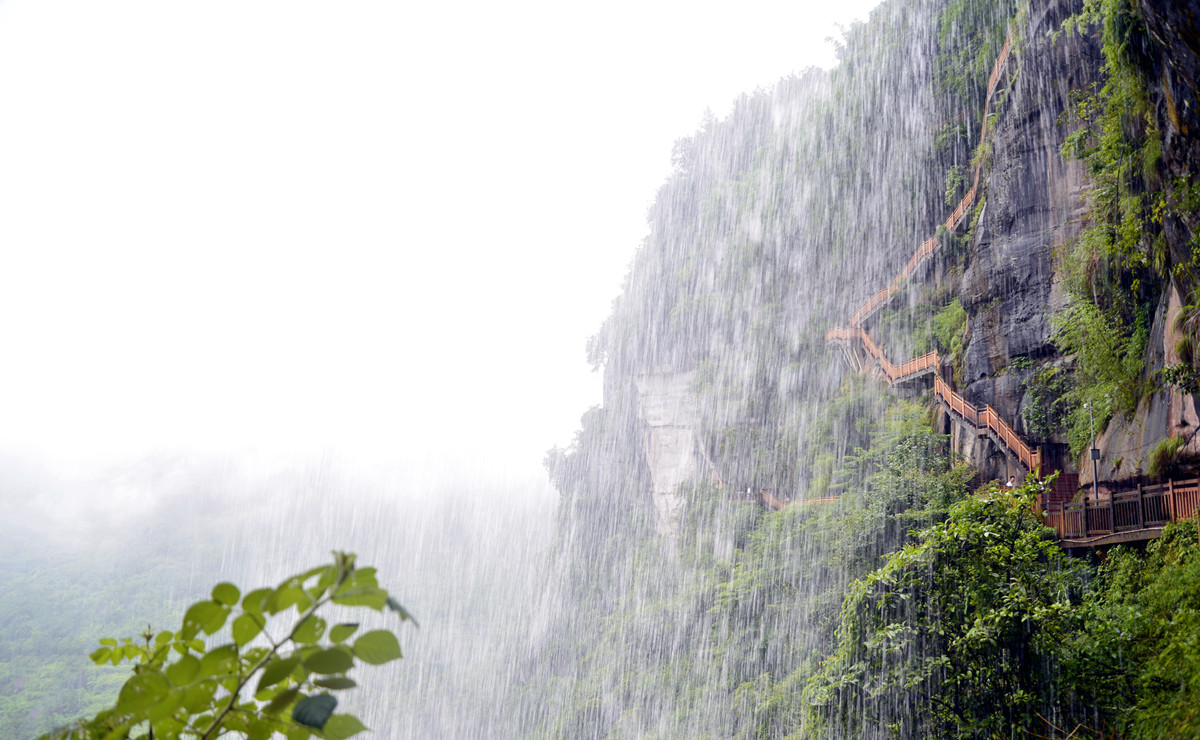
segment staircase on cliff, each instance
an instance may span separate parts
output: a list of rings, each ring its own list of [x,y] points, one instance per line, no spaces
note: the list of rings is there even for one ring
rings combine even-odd
[[[935,351],[898,365],[890,361],[881,346],[873,340],[865,327],[941,246],[936,236],[924,241],[889,286],[870,297],[851,316],[848,328],[833,327],[826,332],[826,341],[841,348],[843,357],[854,371],[865,372],[874,365],[890,385],[919,381],[932,377],[934,397],[953,422],[970,433],[986,438],[1028,473],[1042,479],[1056,473],[1052,486],[1044,487],[1036,506],[1047,515],[1047,524],[1055,529],[1063,548],[1094,547],[1158,537],[1164,523],[1195,516],[1200,505],[1200,481],[1169,481],[1161,486],[1112,493],[1107,500],[1072,503],[1079,486],[1079,473],[1065,471],[1062,465],[1045,459],[1042,449],[1028,444],[991,405],[975,406],[954,389],[948,379],[941,374],[941,356]],[[977,196],[983,162],[975,166],[971,188],[942,225],[952,233],[962,225]],[[1001,72],[1008,60],[1011,44],[1011,34],[996,60],[987,86],[980,142],[986,136],[989,109]]]

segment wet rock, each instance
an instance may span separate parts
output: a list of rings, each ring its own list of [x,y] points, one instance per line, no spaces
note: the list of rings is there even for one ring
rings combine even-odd
[[[1014,356],[1044,356],[1052,352],[1050,316],[1062,306],[1064,297],[1054,273],[1054,250],[1079,234],[1086,209],[1085,193],[1088,183],[1080,163],[1064,161],[1059,148],[1068,131],[1060,125],[1060,114],[1065,110],[1071,90],[1086,87],[1098,79],[1102,56],[1096,44],[1077,35],[1063,36],[1054,44],[1047,33],[1059,27],[1071,10],[1069,3],[1058,2],[1033,15],[1023,35],[1028,45],[1016,55],[1003,73],[1016,76],[1011,88],[997,92],[998,123],[993,139],[992,165],[987,176],[986,204],[979,217],[969,263],[960,281],[960,298],[971,317],[971,340],[964,357],[964,379],[967,397],[978,403],[991,403],[1007,419],[1016,419],[1023,389],[1000,374]]]
[[[1200,162],[1200,0],[1139,0],[1138,5],[1145,22],[1145,31],[1133,38],[1134,58],[1139,62],[1147,81],[1147,87],[1154,110],[1154,117],[1163,139],[1161,171],[1166,182],[1195,180]],[[1190,259],[1193,237],[1200,228],[1200,213],[1182,217],[1168,214],[1163,223],[1163,232],[1174,262],[1185,263]],[[1183,273],[1175,276],[1184,296],[1190,295],[1197,289],[1200,276]]]
[[[656,517],[656,526],[660,534],[675,534],[675,519],[684,501],[678,491],[680,484],[696,477],[701,462],[697,442],[699,417],[696,398],[693,389],[694,372],[678,373],[641,373],[635,380],[639,396],[638,410],[643,429],[643,447],[651,478],[651,497]]]

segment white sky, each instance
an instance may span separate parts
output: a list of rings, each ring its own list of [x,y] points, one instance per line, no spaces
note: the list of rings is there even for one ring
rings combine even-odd
[[[600,401],[599,379],[586,365],[583,345],[608,312],[633,252],[646,231],[645,210],[668,171],[672,142],[696,129],[706,106],[723,116],[734,97],[813,64],[830,65],[833,24],[864,18],[878,0],[763,2],[407,2],[271,0],[0,0],[0,448],[67,461],[90,461],[162,449],[339,449],[385,460],[447,459],[485,469],[536,470],[550,445],[569,443],[581,413]]]

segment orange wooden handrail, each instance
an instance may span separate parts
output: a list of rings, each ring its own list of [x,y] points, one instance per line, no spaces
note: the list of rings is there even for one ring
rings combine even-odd
[[[849,328],[833,327],[826,332],[826,342],[859,340],[865,349],[875,360],[890,382],[895,383],[934,369],[934,395],[951,411],[978,429],[987,429],[1031,471],[1040,470],[1042,460],[1041,451],[1026,444],[989,404],[981,410],[969,403],[935,373],[941,359],[936,351],[897,366],[890,362],[879,347],[861,326],[877,309],[891,298],[927,257],[933,254],[941,245],[935,235],[923,242],[890,285],[872,296],[851,316]],[[944,223],[947,230],[953,231],[958,227],[975,201],[983,162],[976,162],[971,187]],[[987,86],[980,142],[985,140],[991,100],[1001,71],[1009,55],[1012,37],[1010,32],[993,67]]]
[[[1176,522],[1196,517],[1200,507],[1200,479],[1170,480],[1162,484],[1147,486],[1140,485],[1121,491],[1112,492],[1106,500],[1089,500],[1077,503],[1069,502],[1054,504],[1046,511],[1046,524],[1056,530],[1060,539],[1081,540],[1124,532],[1158,528],[1170,522]]]
[[[997,439],[1015,455],[1024,467],[1032,472],[1040,469],[1042,462],[1041,448],[1031,448],[1003,419],[989,404],[982,409],[977,409],[939,377],[935,375],[934,384],[935,396],[942,400],[949,409],[977,428],[987,429],[995,434]]]
[[[915,271],[926,257],[932,254],[941,245],[935,236],[922,243],[899,274],[890,284],[888,289],[883,290],[869,298],[851,317],[850,323],[851,327],[858,327],[872,315],[877,308],[884,304]],[[987,131],[987,124],[991,100],[997,84],[1001,70],[1007,60],[1011,47],[1012,36],[1010,31],[994,65],[987,86],[981,131],[979,141],[984,142]],[[943,224],[948,231],[956,230],[975,201],[983,160],[977,162],[973,174],[972,185],[951,214]]]

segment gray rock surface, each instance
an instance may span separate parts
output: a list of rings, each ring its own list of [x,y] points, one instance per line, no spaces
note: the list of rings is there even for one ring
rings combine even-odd
[[[642,373],[635,378],[639,398],[638,412],[643,428],[643,446],[651,480],[651,498],[656,518],[656,527],[660,534],[675,534],[675,519],[684,501],[677,490],[681,483],[696,478],[703,460],[698,444],[699,413],[693,388],[694,372]]]
[[[1068,2],[1056,2],[1031,14],[1030,25],[1023,33],[1028,45],[1013,58],[1005,72],[1016,77],[1009,91],[998,94],[999,121],[994,136],[993,163],[987,175],[986,205],[978,222],[969,264],[960,282],[960,298],[971,317],[971,340],[965,355],[965,395],[977,404],[990,403],[1007,419],[1018,419],[1022,387],[1000,373],[1013,357],[1046,355],[1052,352],[1050,315],[1062,306],[1063,297],[1054,272],[1054,250],[1079,234],[1087,204],[1085,198],[1087,183],[1082,164],[1064,161],[1059,149],[1068,131],[1058,124],[1071,90],[1084,88],[1099,79],[1100,49],[1077,35],[1063,36],[1054,44],[1047,33],[1058,27],[1069,12]]]

